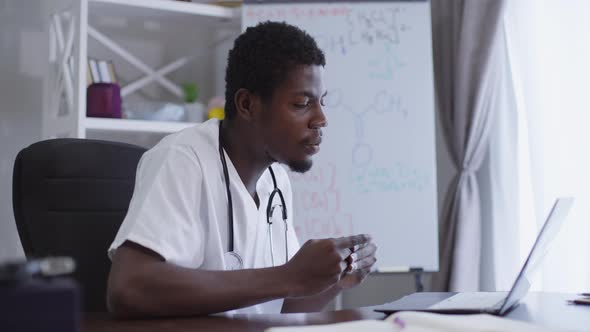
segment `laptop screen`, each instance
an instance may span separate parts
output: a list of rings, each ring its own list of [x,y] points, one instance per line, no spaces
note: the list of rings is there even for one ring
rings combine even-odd
[[[544,224],[539,233],[526,261],[500,310],[501,315],[508,310],[524,297],[530,288],[532,275],[536,271],[542,260],[548,251],[550,244],[560,229],[573,203],[573,198],[558,198],[554,204]]]

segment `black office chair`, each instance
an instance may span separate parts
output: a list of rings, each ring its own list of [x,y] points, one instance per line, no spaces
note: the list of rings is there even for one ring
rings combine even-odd
[[[110,263],[107,254],[107,250],[126,214],[133,191],[137,165],[145,149],[134,145],[96,140],[78,139],[52,139],[33,144],[19,152],[14,165],[13,182],[13,208],[19,236],[27,258],[51,256],[71,256],[76,260],[77,267],[73,276],[81,285],[84,311],[106,311],[106,286]]]

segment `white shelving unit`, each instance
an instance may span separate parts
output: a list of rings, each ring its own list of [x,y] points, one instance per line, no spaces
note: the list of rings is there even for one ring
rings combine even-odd
[[[99,14],[102,9],[102,14],[109,13],[113,5],[118,6],[121,14],[129,17],[133,16],[157,18],[172,18],[187,17],[191,18],[195,16],[206,18],[221,18],[231,20],[235,18],[235,11],[229,8],[206,4],[187,2],[163,0],[91,0],[92,6],[92,10]]]
[[[193,125],[193,123],[183,122],[153,121],[143,120],[121,119],[95,118],[86,118],[86,129],[88,130],[110,132],[129,132],[152,133],[157,133],[166,134],[179,131]]]
[[[164,100],[182,103],[183,96],[180,82],[175,82],[174,75],[190,75],[192,69],[204,84],[199,84],[200,89],[208,97],[221,94],[219,81],[223,75],[217,62],[221,59],[214,51],[219,45],[231,43],[240,31],[240,8],[230,8],[215,5],[167,0],[46,0],[45,9],[49,22],[49,68],[44,91],[43,138],[62,137],[94,138],[126,141],[131,143],[156,142],[164,135],[181,130],[192,125],[191,123],[121,119],[91,118],[86,116],[86,65],[88,57],[105,58],[105,51],[112,55],[105,59],[113,59],[121,82],[121,93],[123,100],[150,89],[153,94],[165,95]],[[136,72],[121,79],[123,70]],[[185,54],[170,54],[174,50],[179,50]],[[151,139],[145,139],[144,135],[151,135]],[[101,51],[102,56],[92,53]],[[224,35],[220,31],[232,32]]]

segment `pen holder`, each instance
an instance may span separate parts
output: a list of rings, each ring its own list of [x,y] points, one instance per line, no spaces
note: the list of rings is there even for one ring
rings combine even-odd
[[[120,88],[118,84],[110,83],[93,83],[87,89],[87,116],[90,117],[115,118],[121,118],[121,99]]]

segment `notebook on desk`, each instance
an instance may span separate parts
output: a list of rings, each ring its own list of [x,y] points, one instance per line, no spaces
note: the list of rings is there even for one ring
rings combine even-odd
[[[421,312],[399,312],[388,317],[384,320],[364,320],[323,325],[271,327],[264,332],[355,332],[360,331],[383,332],[444,332],[448,331],[457,332],[512,332],[516,331],[521,332],[557,332],[557,330],[525,322],[483,314],[475,315],[454,315],[452,316]]]
[[[546,254],[551,243],[560,229],[573,203],[573,198],[558,198],[554,204],[530,251],[528,256],[509,292],[484,292],[458,293],[436,303],[422,307],[417,304],[413,304],[396,301],[376,308],[375,310],[387,314],[406,310],[442,313],[464,314],[475,313],[485,313],[503,316],[517,306],[519,302],[527,293],[531,285],[530,280],[532,275]]]

